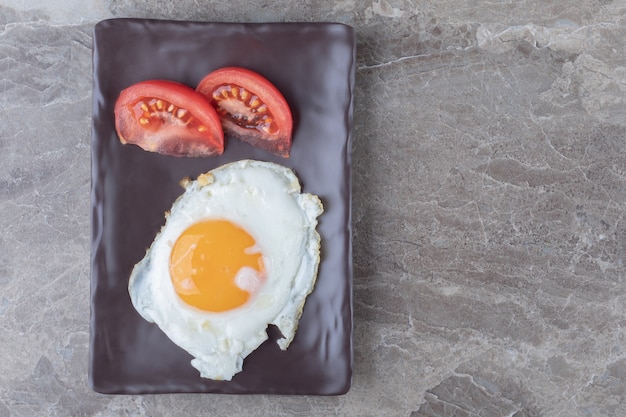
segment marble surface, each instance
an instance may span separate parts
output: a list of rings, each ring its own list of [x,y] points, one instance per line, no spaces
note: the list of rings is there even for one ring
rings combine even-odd
[[[292,416],[626,416],[626,290],[625,279],[626,203],[626,1],[614,0],[431,2],[420,0],[269,2],[81,0],[64,1],[6,0],[0,1],[0,355],[0,416],[187,416],[191,415]],[[342,397],[193,395],[109,396],[91,392],[87,382],[89,327],[91,61],[92,28],[97,21],[113,17],[143,17],[214,21],[336,21],[354,26],[358,42],[353,152],[354,298],[354,370],[352,391]]]

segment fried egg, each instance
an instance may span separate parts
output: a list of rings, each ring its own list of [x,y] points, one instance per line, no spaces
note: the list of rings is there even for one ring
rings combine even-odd
[[[142,260],[135,265],[129,280],[129,293],[133,306],[144,319],[155,324],[176,344],[194,357],[190,364],[200,372],[201,377],[218,380],[229,380],[242,369],[244,359],[268,338],[266,331],[269,324],[277,326],[283,337],[276,341],[284,351],[293,340],[307,295],[313,290],[320,260],[320,236],[316,230],[317,220],[324,210],[318,196],[302,192],[298,177],[288,168],[274,163],[244,160],[222,166],[198,177],[195,181],[186,180],[181,183],[186,190],[174,203],[163,226]]]

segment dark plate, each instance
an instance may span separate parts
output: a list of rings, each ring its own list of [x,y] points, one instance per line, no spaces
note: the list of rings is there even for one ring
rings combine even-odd
[[[98,23],[95,28],[93,57],[92,218],[90,384],[96,392],[126,394],[192,392],[333,395],[345,393],[350,388],[352,368],[352,325],[351,194],[350,158],[355,59],[354,30],[342,24],[301,23],[247,24],[184,22],[132,19],[113,19]],[[322,260],[315,289],[307,299],[296,337],[287,351],[281,351],[275,343],[280,333],[272,326],[268,329],[269,339],[245,360],[243,370],[230,381],[214,381],[202,378],[190,364],[191,356],[174,344],[154,325],[143,320],[131,305],[127,289],[129,275],[135,263],[142,258],[164,221],[164,213],[182,192],[179,182],[183,177],[193,177],[228,162],[246,158],[276,162],[292,168],[300,178],[305,192],[317,194],[326,206],[318,227],[322,240]],[[283,159],[235,140],[227,141],[225,153],[219,157],[194,159],[168,157],[146,152],[132,145],[121,145],[114,130],[113,104],[121,90],[136,82],[148,79],[170,79],[194,86],[209,72],[223,66],[241,66],[257,71],[275,84],[285,96],[294,114],[295,130],[291,158]]]

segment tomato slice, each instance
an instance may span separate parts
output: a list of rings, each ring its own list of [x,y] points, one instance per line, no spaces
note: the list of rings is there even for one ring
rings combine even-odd
[[[150,80],[137,83],[122,91],[115,104],[115,127],[121,142],[135,144],[147,151],[174,156],[202,157],[222,154],[224,149],[224,137],[220,120],[216,112],[203,96],[190,87],[173,81],[157,80]]]
[[[272,83],[262,76],[250,70],[237,67],[227,67],[216,70],[203,78],[196,89],[205,96],[216,110],[222,122],[222,126],[225,133],[257,147],[284,157],[288,157],[291,148],[293,123],[291,111],[286,100],[280,92]]]

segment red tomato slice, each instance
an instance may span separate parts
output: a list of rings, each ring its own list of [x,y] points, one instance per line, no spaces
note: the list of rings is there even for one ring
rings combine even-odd
[[[243,68],[233,67],[227,67],[216,70],[203,78],[196,89],[205,96],[216,110],[221,119],[224,132],[252,145],[287,158],[291,149],[293,123],[291,111],[285,99],[278,89],[269,81],[257,73]]]
[[[115,105],[115,120],[116,130],[122,143],[132,143],[147,151],[174,156],[202,157],[222,154],[224,149],[224,138],[219,117],[216,112],[203,96],[188,86],[176,82],[160,80],[151,80],[137,83],[122,91]]]

